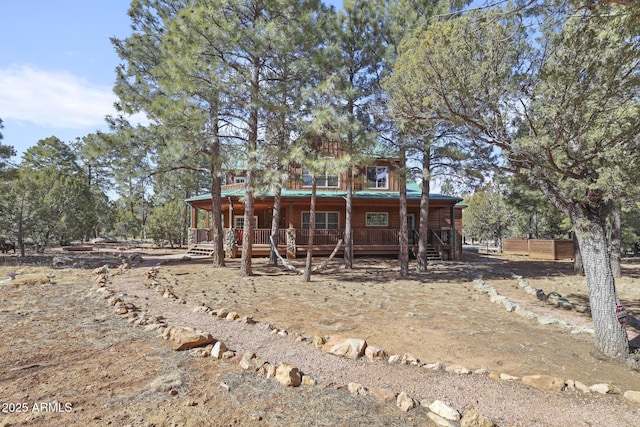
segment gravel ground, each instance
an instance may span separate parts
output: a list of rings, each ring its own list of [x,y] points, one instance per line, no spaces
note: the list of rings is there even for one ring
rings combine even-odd
[[[237,353],[254,352],[261,358],[273,364],[284,362],[292,364],[321,383],[330,383],[340,387],[350,383],[358,383],[368,388],[381,387],[399,392],[403,391],[418,400],[432,401],[437,399],[447,402],[461,412],[473,408],[502,426],[640,426],[640,408],[626,401],[619,396],[605,396],[569,391],[556,393],[540,391],[523,385],[516,381],[494,380],[485,375],[456,375],[443,372],[433,372],[422,368],[377,362],[370,362],[364,359],[350,360],[326,354],[315,348],[307,341],[297,341],[293,336],[281,337],[274,335],[262,325],[250,325],[218,319],[210,314],[193,312],[193,305],[180,303],[164,298],[151,289],[143,277],[145,268],[137,268],[124,274],[113,276],[110,286],[116,293],[127,294],[127,299],[152,314],[162,314],[167,318],[169,325],[188,325],[210,332],[216,340],[220,340]],[[153,266],[159,260],[148,257],[144,266]]]

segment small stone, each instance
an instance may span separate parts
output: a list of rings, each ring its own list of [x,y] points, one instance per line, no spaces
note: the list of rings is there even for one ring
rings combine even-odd
[[[212,312],[212,315],[216,315],[219,318],[226,318],[229,313],[229,311],[223,307]]]
[[[348,391],[352,394],[355,395],[365,395],[367,394],[366,390],[361,384],[357,383],[349,383],[347,386]]]
[[[460,421],[460,427],[494,427],[497,425],[488,418],[482,415],[475,409],[471,408],[465,412],[463,416]]]
[[[391,355],[388,360],[388,363],[391,364],[395,364],[400,362],[401,358],[401,356],[399,355]]]
[[[313,341],[312,341],[315,348],[320,349],[323,347],[326,342],[326,340],[322,337],[318,336],[314,336]]]
[[[276,334],[280,337],[284,337],[288,336],[288,332],[285,330],[283,330],[277,333],[279,334]]]
[[[441,362],[435,362],[437,363],[426,364],[422,366],[425,369],[436,371],[444,370],[445,369],[445,365]]]
[[[387,359],[388,356],[386,351],[382,348],[377,346],[372,345],[368,345],[365,350],[365,355],[370,361],[379,360],[383,360]]]
[[[314,386],[317,384],[316,380],[311,377],[307,375],[302,375],[302,379],[301,384],[304,386]]]
[[[453,374],[462,375],[467,375],[471,374],[471,370],[465,367],[458,365],[452,365],[448,367],[447,366],[446,371]]]
[[[410,365],[415,366],[419,364],[419,360],[413,355],[410,353],[405,353],[402,357],[400,361],[401,364],[406,365]]]
[[[248,316],[244,316],[241,318],[241,322],[245,324],[255,324],[256,322],[252,317]]]
[[[275,377],[280,383],[282,385],[286,387],[298,387],[301,383],[301,375],[298,368],[292,365],[285,363],[281,363],[276,369],[276,373]]]
[[[386,403],[390,403],[396,401],[397,395],[394,391],[389,389],[376,387],[369,388],[369,394],[377,400]]]
[[[221,341],[217,341],[213,346],[211,350],[211,355],[213,358],[220,359],[222,358],[223,354],[229,350],[226,345],[222,342]]]
[[[399,393],[396,399],[396,406],[404,412],[407,412],[417,406],[417,402],[412,398],[408,396],[406,392],[402,392],[400,393]]]
[[[233,321],[239,318],[239,316],[237,312],[229,312],[226,317],[226,321],[227,320]]]
[[[628,400],[634,403],[639,404],[640,404],[640,391],[628,390],[622,395]]]
[[[179,393],[174,389],[171,389],[170,391],[169,389],[169,395],[171,396],[175,396]]]

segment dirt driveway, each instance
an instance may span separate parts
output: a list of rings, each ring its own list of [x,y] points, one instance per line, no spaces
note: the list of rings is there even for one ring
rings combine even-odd
[[[609,383],[622,390],[640,390],[640,374],[623,365],[602,362],[591,357],[592,335],[573,332],[556,324],[546,325],[508,311],[474,288],[473,280],[481,277],[499,293],[537,313],[589,327],[589,314],[555,308],[524,292],[513,275],[522,275],[531,285],[548,293],[556,292],[576,303],[587,304],[583,278],[572,276],[570,262],[534,262],[525,258],[475,257],[453,264],[432,265],[428,273],[399,279],[397,262],[391,258],[357,259],[353,271],[345,271],[336,261],[306,284],[301,277],[267,265],[265,259],[254,259],[254,277],[240,277],[235,259],[225,269],[212,269],[208,261],[168,262],[158,253],[147,253],[143,264],[111,278],[108,286],[145,312],[166,317],[171,325],[186,324],[207,330],[240,354],[251,350],[274,364],[283,361],[294,363],[323,386],[284,389],[276,382],[242,371],[235,364],[173,351],[155,333],[128,324],[97,296],[90,269],[53,269],[42,266],[0,264],[0,279],[17,270],[22,274],[45,273],[53,276],[48,283],[25,286],[0,284],[0,404],[0,425],[352,425],[432,425],[422,407],[403,414],[394,404],[382,403],[368,396],[353,396],[343,387],[350,382],[407,392],[419,400],[443,399],[461,412],[473,407],[500,425],[619,425],[638,425],[640,409],[620,396],[585,395],[575,391],[541,392],[512,381],[495,380],[486,375],[455,375],[413,367],[344,360],[319,352],[310,343],[314,336],[360,337],[392,354],[410,354],[426,364],[439,362],[514,376],[547,374],[588,384]],[[640,315],[640,264],[626,263],[617,287],[627,309]],[[193,310],[204,305],[253,317],[259,324],[249,325],[225,321]],[[144,275],[152,265],[165,261],[155,281],[185,301],[184,305],[162,297],[149,284]],[[271,336],[265,325],[288,331],[286,337]],[[103,263],[106,254],[92,254],[86,265]],[[636,344],[638,332],[630,327],[629,335]]]

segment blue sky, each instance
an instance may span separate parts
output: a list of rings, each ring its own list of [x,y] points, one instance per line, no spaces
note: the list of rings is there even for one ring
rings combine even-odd
[[[14,146],[18,153],[17,161],[26,149],[37,144],[38,140],[54,136],[68,143],[99,130],[108,130],[103,117],[115,113],[113,103],[117,100],[112,91],[118,58],[110,42],[110,37],[124,38],[131,34],[129,18],[126,14],[131,0],[1,0],[0,5],[1,16],[0,31],[0,117],[3,121],[3,144]],[[332,0],[329,4],[342,4],[342,0]]]
[[[3,144],[15,146],[19,156],[25,149],[36,144],[38,140],[53,136],[69,142],[100,129],[106,130],[105,115],[114,113],[113,103],[116,99],[112,91],[118,58],[109,40],[112,36],[122,38],[131,33],[127,13],[130,0],[2,0],[2,22],[0,29],[0,38],[2,45],[0,56],[0,117],[4,121]]]

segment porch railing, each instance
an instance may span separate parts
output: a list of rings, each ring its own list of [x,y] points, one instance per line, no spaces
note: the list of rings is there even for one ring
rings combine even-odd
[[[364,229],[352,229],[353,244],[363,246],[399,246],[399,230],[395,229],[375,229],[368,228]],[[335,246],[340,239],[344,239],[344,229],[316,229],[314,235],[314,245],[320,246],[324,245],[331,246]],[[206,229],[190,229],[190,243],[194,244],[211,242],[210,231]],[[260,244],[269,245],[269,236],[272,229],[253,229],[253,244]],[[435,230],[430,230],[429,243],[432,243],[440,253],[446,250],[446,245]],[[308,245],[309,229],[296,229],[296,246]],[[278,229],[278,244],[286,244],[287,240],[287,229]],[[234,240],[237,245],[242,245],[243,229],[234,229]],[[418,236],[415,231],[410,230],[409,235],[409,244],[417,244]],[[227,235],[228,229],[223,229],[223,236]]]

